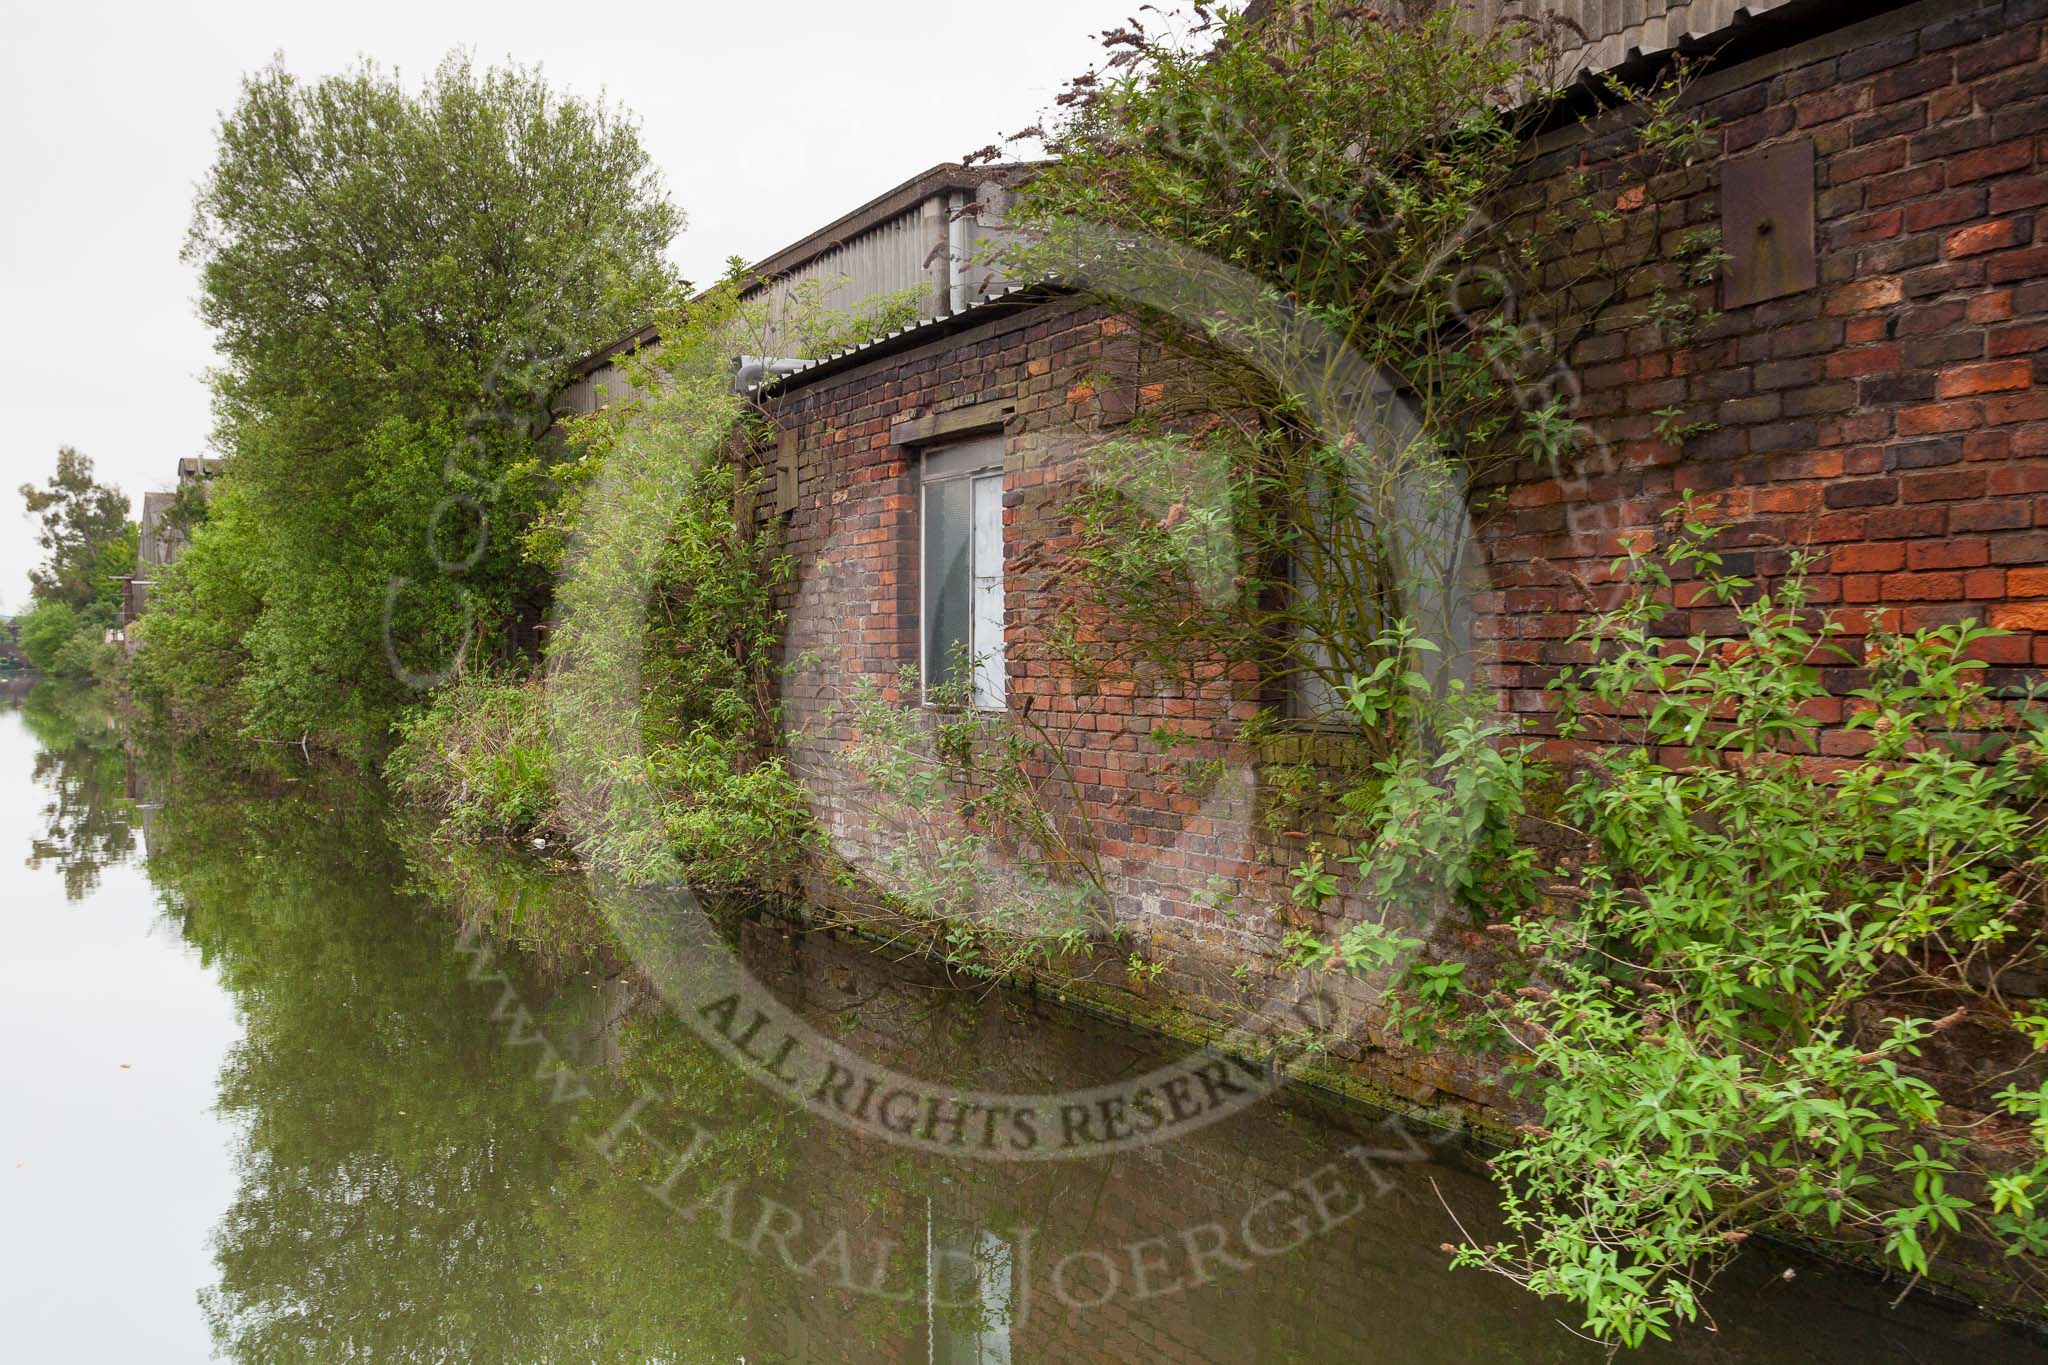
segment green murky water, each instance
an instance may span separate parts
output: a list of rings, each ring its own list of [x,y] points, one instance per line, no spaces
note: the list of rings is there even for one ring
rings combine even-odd
[[[89,700],[44,688],[0,710],[0,790],[12,854],[0,861],[0,1018],[7,1060],[0,1100],[0,1357],[8,1360],[911,1361],[1473,1362],[1600,1359],[1540,1305],[1497,1279],[1446,1272],[1438,1244],[1487,1221],[1488,1193],[1469,1156],[1433,1135],[1287,1096],[1136,1150],[1086,1160],[987,1162],[932,1155],[795,1110],[652,1002],[618,965],[563,946],[584,908],[572,878],[478,858],[456,868],[420,846],[363,782],[303,773],[238,783],[195,768],[142,774]],[[975,992],[844,942],[739,927],[734,944],[757,980],[852,1052],[958,1089],[1047,1091],[1138,1074],[1161,1060],[1153,1043],[1024,1000]],[[1892,1309],[1892,1289],[1765,1247],[1746,1256],[1710,1299],[1716,1324],[1644,1359],[1880,1362],[2041,1359],[2039,1341],[1918,1299]]]

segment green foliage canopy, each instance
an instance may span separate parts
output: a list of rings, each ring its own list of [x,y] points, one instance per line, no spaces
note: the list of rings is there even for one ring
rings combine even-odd
[[[61,601],[41,602],[21,619],[19,641],[23,656],[31,666],[42,672],[53,672],[60,653],[82,630],[76,611]]]
[[[217,160],[199,190],[186,256],[201,272],[201,310],[226,361],[213,378],[224,501],[200,528],[144,634],[146,683],[174,717],[224,719],[263,736],[310,736],[345,752],[379,748],[395,709],[459,658],[509,653],[518,622],[536,620],[548,596],[547,576],[520,553],[521,533],[551,500],[551,407],[571,360],[632,327],[677,287],[662,254],[680,226],[628,116],[555,91],[534,69],[479,69],[455,54],[414,91],[374,64],[309,83],[275,63],[249,77],[220,129]]]
[[[58,452],[56,469],[41,488],[25,483],[19,488],[28,514],[39,518],[38,544],[46,553],[45,563],[30,573],[32,595],[40,602],[58,602],[78,612],[96,607],[109,625],[120,598],[120,579],[134,570],[138,529],[128,519],[130,501],[119,489],[96,481],[90,457],[67,445]]]

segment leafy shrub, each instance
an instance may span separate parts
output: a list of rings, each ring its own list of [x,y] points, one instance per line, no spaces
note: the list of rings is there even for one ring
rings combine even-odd
[[[82,679],[96,679],[102,676],[121,652],[121,646],[101,640],[96,629],[86,628],[75,633],[54,653],[48,671],[58,676]]]
[[[1457,1248],[1456,1264],[1485,1267],[1580,1306],[1592,1334],[1633,1346],[1699,1314],[1704,1285],[1745,1239],[1766,1230],[1804,1234],[1870,1250],[1916,1276],[1964,1244],[2005,1249],[2020,1277],[2040,1283],[2048,1238],[2048,1008],[2017,993],[2041,971],[2048,850],[2048,711],[1990,693],[1970,649],[1991,632],[1966,624],[1901,636],[1872,631],[1848,724],[1872,743],[1862,762],[1818,761],[1816,740],[1829,700],[1818,666],[1848,663],[1849,623],[1811,608],[1802,557],[1768,589],[1723,570],[1710,527],[1681,511],[1664,554],[1627,560],[1631,590],[1619,607],[1591,616],[1575,637],[1587,660],[1558,679],[1567,734],[1598,743],[1556,815],[1581,843],[1553,867],[1540,903],[1508,921],[1522,987],[1483,989],[1438,965],[1411,965],[1400,979],[1407,1008],[1484,1020],[1508,1038],[1516,1082],[1542,1105],[1543,1118],[1495,1162],[1510,1240]],[[1523,752],[1510,765],[1473,764],[1492,826],[1521,813],[1542,770]],[[1380,811],[1424,860],[1455,855],[1472,836],[1459,814],[1417,822],[1413,800]],[[1671,637],[1674,578],[1690,599],[1725,607],[1739,624],[1734,639]],[[1384,932],[1294,948],[1303,961],[1383,966]],[[1465,789],[1447,772],[1435,784],[1451,794]]]
[[[39,603],[20,622],[19,644],[23,655],[31,666],[42,672],[57,673],[60,654],[80,634],[81,624],[77,613],[63,601],[50,600]]]
[[[1745,1237],[1786,1228],[1872,1247],[1908,1273],[1927,1274],[1937,1253],[1966,1240],[2003,1248],[2038,1285],[2048,1232],[2048,1012],[2011,991],[2042,965],[2043,881],[2048,862],[2048,711],[2002,703],[1984,685],[1970,648],[1991,632],[1966,623],[1905,636],[1871,633],[1848,725],[1872,737],[1865,761],[1846,765],[1814,761],[1825,691],[1816,664],[1847,662],[1847,622],[1810,609],[1803,556],[1769,589],[1724,571],[1706,524],[1682,519],[1663,559],[1633,558],[1631,596],[1578,631],[1590,659],[1558,680],[1574,733],[1611,742],[1571,786],[1563,813],[1587,841],[1552,891],[1552,908],[1516,920],[1515,935],[1539,982],[1497,1006],[1528,1053],[1526,1080],[1544,1106],[1544,1122],[1498,1163],[1513,1244],[1462,1249],[1459,1263],[1502,1269],[1538,1291],[1580,1302],[1594,1333],[1633,1344],[1699,1312],[1698,1288]],[[1735,639],[1668,637],[1672,575],[1697,597],[1734,612]],[[1943,1035],[1968,1031],[1967,1058]]]
[[[603,824],[583,849],[595,865],[629,883],[648,884],[674,878],[699,888],[771,888],[798,865],[811,839],[808,801],[780,757],[763,757],[743,738],[700,725],[675,739],[655,745],[644,757],[645,784],[652,795],[651,821]]]
[[[429,703],[404,714],[398,722],[399,744],[387,760],[386,773],[398,791],[414,803],[440,812],[447,830],[468,839],[527,835],[548,825],[555,805],[547,715],[540,683],[479,671],[463,675],[437,692]]]

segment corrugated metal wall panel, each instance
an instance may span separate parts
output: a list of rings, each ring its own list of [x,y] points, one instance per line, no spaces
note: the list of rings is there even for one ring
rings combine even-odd
[[[148,492],[143,495],[137,556],[138,573],[146,573],[148,566],[162,566],[171,563],[179,546],[179,537],[164,522],[174,503],[176,494],[169,492]]]
[[[771,321],[769,348],[776,354],[786,353],[777,325],[794,300],[815,289],[817,305],[829,311],[852,311],[866,301],[916,287],[926,294],[919,302],[920,314],[930,314],[940,307],[927,258],[945,242],[942,219],[934,232],[920,204],[828,249],[761,288],[760,294],[768,301]]]
[[[949,191],[942,191],[829,248],[759,288],[759,295],[768,301],[770,320],[767,348],[776,355],[792,355],[778,325],[793,300],[814,288],[818,304],[830,311],[849,313],[868,301],[910,289],[919,289],[918,316],[937,317],[950,311],[946,271]],[[1005,287],[1008,282],[997,269],[981,260],[982,252],[1005,241],[1009,233],[1000,221],[1000,200],[988,198],[988,221],[972,216],[964,220],[967,263],[967,303],[974,303]]]

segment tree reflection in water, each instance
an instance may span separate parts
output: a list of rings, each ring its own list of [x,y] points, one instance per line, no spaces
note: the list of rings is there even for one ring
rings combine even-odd
[[[128,765],[123,742],[98,692],[43,680],[22,699],[21,716],[40,746],[34,760],[33,780],[50,798],[41,813],[45,831],[31,838],[28,865],[34,869],[53,864],[60,870],[69,901],[81,901],[99,887],[104,869],[125,862],[135,850],[134,805],[127,798]]]
[[[731,1358],[740,1348],[730,1286],[743,1278],[710,1227],[681,1224],[590,1149],[588,1126],[626,1107],[623,1077],[581,1107],[552,1107],[533,1078],[531,1049],[506,1046],[504,1025],[491,1019],[496,990],[468,983],[451,923],[402,887],[409,873],[379,804],[357,784],[311,778],[240,791],[216,775],[203,796],[187,783],[154,828],[148,864],[188,937],[218,969],[243,1012],[247,1030],[221,1075],[220,1107],[239,1127],[242,1189],[216,1235],[220,1281],[205,1303],[221,1351],[238,1359],[514,1360]],[[589,1037],[602,1031],[604,995],[590,988],[560,989],[530,978],[516,982],[549,1038]]]

